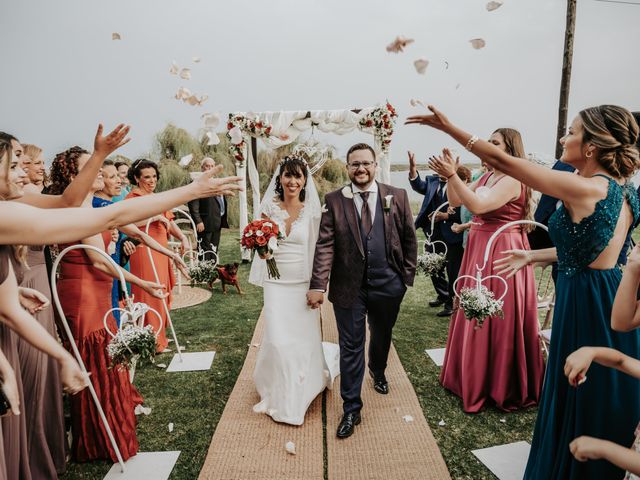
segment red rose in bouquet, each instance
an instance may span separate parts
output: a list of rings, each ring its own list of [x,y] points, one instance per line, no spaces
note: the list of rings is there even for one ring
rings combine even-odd
[[[259,256],[267,261],[267,270],[269,277],[279,279],[280,277],[276,262],[272,255],[273,251],[277,249],[277,241],[282,238],[277,224],[267,217],[263,219],[255,220],[246,226],[243,232],[241,243],[244,248],[256,251]]]

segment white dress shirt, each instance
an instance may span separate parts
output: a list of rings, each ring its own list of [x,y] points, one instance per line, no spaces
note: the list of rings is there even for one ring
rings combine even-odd
[[[376,212],[376,208],[378,197],[378,189],[377,182],[375,181],[365,190],[360,189],[359,187],[352,183],[352,190],[354,195],[353,199],[358,213],[360,216],[362,210],[363,202],[362,198],[359,193],[365,191],[370,192],[368,199],[368,203],[371,216],[371,224],[373,225],[375,218]]]

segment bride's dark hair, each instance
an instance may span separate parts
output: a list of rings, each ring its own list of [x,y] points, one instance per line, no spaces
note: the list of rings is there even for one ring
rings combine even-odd
[[[286,156],[280,163],[280,174],[276,177],[275,184],[275,190],[281,202],[284,200],[284,190],[280,181],[280,176],[286,173],[295,177],[303,177],[305,180],[305,184],[299,194],[299,201],[304,202],[306,194],[306,182],[308,181],[307,164],[304,159],[294,156]]]

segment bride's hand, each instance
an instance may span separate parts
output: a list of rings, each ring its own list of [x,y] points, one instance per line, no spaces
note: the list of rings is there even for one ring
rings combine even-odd
[[[500,275],[507,273],[506,278],[509,278],[513,276],[520,270],[528,265],[532,262],[532,257],[530,251],[524,250],[507,250],[500,253],[507,254],[507,256],[494,261],[494,265],[498,270],[495,274]]]

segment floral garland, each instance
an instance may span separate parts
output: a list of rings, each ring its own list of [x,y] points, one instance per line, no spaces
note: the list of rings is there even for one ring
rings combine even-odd
[[[246,145],[243,135],[247,133],[253,137],[269,138],[273,126],[258,119],[252,120],[243,115],[237,114],[229,114],[229,118],[227,124],[227,135],[230,140],[229,148],[229,152],[234,160],[241,164],[244,162],[244,149]]]
[[[398,115],[397,114],[395,108],[387,101],[385,106],[377,107],[360,119],[359,123],[360,129],[373,129],[374,134],[380,141],[382,152],[386,154],[389,148],[394,130],[394,126]]]

